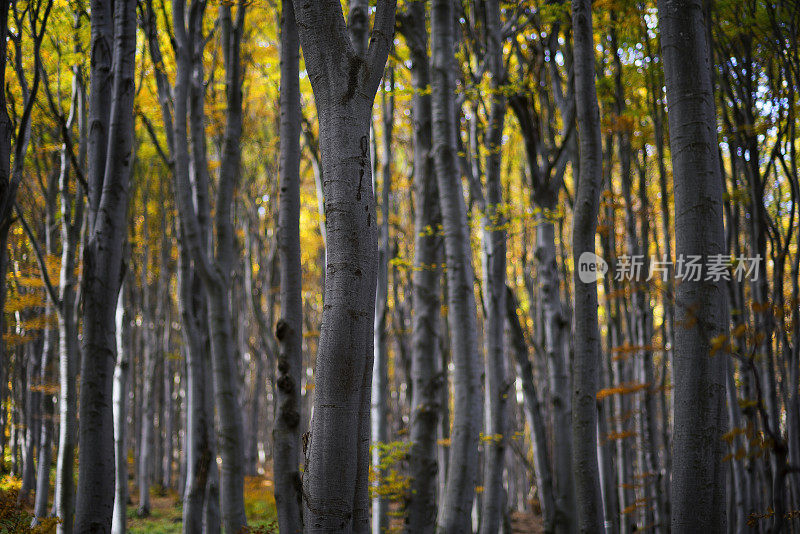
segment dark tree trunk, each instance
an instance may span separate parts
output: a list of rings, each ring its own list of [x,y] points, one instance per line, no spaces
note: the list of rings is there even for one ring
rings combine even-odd
[[[134,0],[120,0],[114,5],[113,30],[110,10],[100,2],[93,0],[91,13],[93,51],[92,55],[89,160],[89,237],[84,249],[83,286],[83,353],[81,363],[80,415],[80,442],[93,445],[79,448],[79,471],[75,527],[78,532],[108,532],[111,526],[114,492],[114,464],[112,398],[112,381],[116,350],[114,317],[123,264],[122,249],[127,232],[126,223],[127,201],[130,173],[133,162],[133,115],[136,18]],[[113,51],[113,58],[103,54],[99,50]],[[113,82],[110,88],[102,84],[108,80]],[[108,96],[108,104],[100,99]]]
[[[722,461],[724,450],[722,436],[727,429],[727,418],[725,413],[727,356],[724,350],[712,354],[712,339],[727,335],[728,310],[724,281],[697,281],[685,279],[677,287],[676,305],[674,366],[674,419],[672,501],[672,530],[678,532],[689,529],[716,532],[726,532],[726,495],[727,463]],[[722,200],[723,188],[717,151],[716,120],[709,61],[709,52],[701,0],[658,0],[658,10],[663,62],[666,82],[671,151],[674,177],[676,244],[676,256],[700,255],[705,262],[710,255],[725,253]]]

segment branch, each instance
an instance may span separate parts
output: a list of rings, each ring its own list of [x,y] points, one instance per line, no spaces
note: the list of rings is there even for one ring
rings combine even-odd
[[[395,24],[396,0],[378,0],[377,8],[366,57],[367,73],[367,78],[364,89],[367,95],[375,95],[379,86],[393,41]]]
[[[75,171],[76,177],[82,188],[85,195],[88,191],[88,184],[75,154],[70,131],[73,122],[76,106],[76,95],[74,91],[73,92],[69,118],[65,119],[63,114],[58,105],[50,87],[46,71],[43,65],[39,64],[44,82],[44,87],[50,110],[57,120],[69,160]]]
[[[174,165],[174,161],[168,157],[158,139],[152,123],[142,111],[138,110],[137,114],[142,121],[149,135],[149,136],[159,155],[169,169],[173,169]]]
[[[55,288],[52,284],[49,276],[45,259],[37,241],[30,227],[27,222],[19,205],[15,201],[14,207],[20,222],[34,250],[41,274],[48,296],[55,307],[60,310],[61,308],[61,301]]]

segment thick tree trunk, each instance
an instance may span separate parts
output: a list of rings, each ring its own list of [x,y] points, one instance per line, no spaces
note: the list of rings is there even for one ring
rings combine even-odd
[[[537,236],[536,243],[537,274],[544,321],[544,346],[547,354],[553,439],[555,444],[553,452],[555,506],[554,525],[557,532],[573,532],[574,516],[570,511],[575,509],[575,495],[572,471],[572,435],[571,431],[572,401],[570,391],[570,377],[568,373],[568,355],[566,349],[566,340],[569,318],[565,314],[559,288],[560,284],[557,261],[557,253],[555,241],[555,225],[546,212],[537,220],[536,227]],[[533,316],[534,322],[539,318]]]
[[[726,463],[722,461],[724,446],[722,436],[727,429],[725,407],[727,355],[725,350],[712,354],[711,340],[727,333],[728,312],[724,281],[697,281],[683,279],[677,289],[674,363],[673,367],[675,408],[673,446],[672,531],[701,530],[708,532],[726,532]],[[678,256],[701,255],[704,261],[711,255],[725,253],[722,205],[723,188],[717,152],[716,121],[709,62],[709,52],[701,0],[659,0],[658,9],[663,61],[666,83],[675,197],[676,252]]]
[[[438,520],[439,529],[448,533],[466,532],[472,530],[471,519],[477,476],[481,404],[480,378],[473,268],[471,254],[469,228],[457,160],[454,97],[454,0],[435,0],[432,5],[431,27],[432,41],[432,134],[435,165],[445,237],[445,249],[447,272],[448,318],[450,334],[450,344],[455,369],[453,378],[455,394],[453,428],[450,437],[449,466],[445,493]]]
[[[597,416],[596,395],[598,388],[600,365],[600,340],[597,309],[598,303],[596,278],[594,271],[590,271],[588,281],[581,278],[583,264],[595,265],[595,238],[602,180],[602,148],[599,113],[594,76],[594,53],[591,5],[590,0],[572,0],[576,108],[580,149],[580,166],[573,220],[573,243],[575,302],[575,353],[573,367],[573,464],[578,512],[578,527],[581,532],[601,532],[603,523],[603,505],[597,459]]]
[[[369,528],[368,472],[370,427],[369,419],[377,256],[377,230],[370,161],[369,136],[371,110],[393,36],[395,1],[380,0],[375,17],[375,27],[366,55],[359,55],[347,34],[340,4],[337,0],[327,0],[313,4],[295,0],[294,7],[305,61],[314,92],[320,124],[320,144],[326,219],[327,253],[323,317],[315,373],[314,409],[304,471],[305,522],[307,532],[366,532]]]
[[[299,218],[300,214],[300,148],[299,141],[301,122],[299,75],[299,39],[292,0],[283,0],[281,18],[281,84],[280,93],[281,117],[280,130],[281,156],[278,226],[278,253],[280,265],[280,293],[281,315],[276,327],[276,337],[279,343],[276,422],[273,430],[275,494],[280,532],[299,532],[303,529],[302,506],[302,484],[299,471],[300,459],[300,403],[302,372],[302,281]]]
[[[83,286],[83,355],[81,363],[80,442],[94,446],[79,448],[79,473],[75,527],[78,532],[106,532],[110,531],[114,491],[113,417],[111,407],[113,368],[115,357],[114,315],[122,270],[122,249],[126,231],[127,193],[132,164],[135,43],[135,1],[123,0],[114,4],[113,60],[98,53],[93,54],[92,83],[91,135],[101,132],[103,141],[107,141],[108,153],[99,149],[100,140],[90,136],[89,151],[89,194],[90,206],[89,237],[84,251]],[[112,50],[107,7],[93,1],[92,13],[93,50]],[[101,115],[103,110],[97,108],[96,93],[104,91],[100,80],[109,75],[113,82],[107,123]]]
[[[410,488],[406,509],[407,518],[404,529],[407,534],[433,534],[436,525],[437,475],[437,431],[440,413],[443,376],[438,370],[438,348],[440,304],[439,296],[441,271],[437,263],[440,255],[441,239],[436,230],[441,222],[437,183],[433,167],[431,98],[427,90],[430,83],[430,65],[428,51],[428,32],[426,26],[426,3],[422,0],[409,2],[405,15],[400,18],[399,32],[403,33],[411,53],[412,82],[415,90],[412,105],[414,125],[414,163],[415,232],[413,286],[412,363],[412,412],[410,420],[410,437],[411,447],[409,451]]]

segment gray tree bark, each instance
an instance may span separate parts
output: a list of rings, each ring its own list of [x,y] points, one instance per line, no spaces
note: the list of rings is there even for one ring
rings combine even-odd
[[[154,392],[156,377],[156,351],[157,337],[155,333],[154,319],[150,302],[150,288],[148,282],[148,273],[150,269],[149,250],[149,238],[147,221],[148,217],[145,212],[144,216],[143,233],[142,262],[144,267],[141,271],[141,310],[143,329],[141,334],[142,338],[142,412],[139,440],[139,453],[137,459],[137,482],[139,495],[137,513],[138,517],[146,517],[150,515],[151,508],[150,495],[153,467],[153,452],[155,441],[155,397]]]
[[[193,262],[187,231],[187,223],[182,219],[177,223],[178,239],[178,302],[186,353],[186,478],[183,496],[183,532],[219,532],[219,509],[214,440],[214,415],[207,299],[199,272],[201,262]],[[156,80],[169,153],[174,160],[174,170],[177,183],[179,173],[191,174],[198,187],[192,194],[192,208],[197,210],[197,231],[204,252],[209,248],[209,210],[207,192],[208,180],[205,158],[205,139],[202,124],[204,99],[203,74],[201,60],[206,37],[202,35],[202,19],[205,13],[206,1],[193,2],[187,15],[183,3],[174,12],[183,13],[177,26],[190,28],[185,40],[178,41],[176,49],[176,74],[174,90],[171,95],[166,73],[156,69]],[[154,65],[162,65],[163,61],[157,37],[156,16],[151,2],[147,2],[144,25]],[[189,139],[185,122],[173,122],[170,98],[173,102],[176,116],[185,117],[190,110],[192,133],[198,132],[199,137],[192,139],[194,166],[190,166]],[[185,36],[179,31],[179,37]]]
[[[596,279],[588,283],[580,280],[580,269],[583,255],[588,253],[589,262],[594,264],[595,238],[602,180],[602,148],[599,113],[594,75],[594,52],[591,5],[591,0],[572,0],[572,16],[574,43],[575,92],[580,150],[579,180],[573,212],[573,243],[575,302],[575,353],[573,365],[573,464],[578,512],[578,527],[581,532],[601,532],[603,523],[603,504],[597,460],[597,416],[596,395],[598,388],[600,365],[600,340],[597,309],[598,303]]]
[[[368,49],[362,56],[348,35],[339,1],[327,0],[311,4],[295,0],[294,6],[304,58],[314,93],[320,125],[320,140],[326,220],[327,252],[323,317],[315,373],[314,409],[304,471],[305,527],[307,532],[366,532],[369,528],[368,470],[370,425],[369,420],[377,257],[377,232],[369,149],[369,134],[371,111],[393,36],[395,4],[392,0],[379,1]]]
[[[126,230],[126,209],[129,180],[133,161],[133,113],[135,46],[135,1],[123,0],[114,5],[112,32],[110,7],[94,0],[91,12],[93,53],[92,57],[89,158],[89,235],[84,251],[83,290],[83,355],[81,363],[80,418],[80,442],[94,445],[79,448],[79,471],[75,528],[79,532],[109,532],[111,525],[114,490],[113,416],[111,408],[113,364],[115,360],[114,317],[122,270],[122,251]],[[101,108],[104,89],[106,79],[114,82],[105,95],[110,98],[108,108]],[[113,50],[113,59],[101,52]],[[102,115],[108,109],[108,117]]]
[[[722,461],[725,443],[721,438],[727,427],[725,408],[727,356],[723,350],[711,355],[711,339],[727,333],[728,312],[724,281],[683,281],[677,286],[673,375],[674,415],[672,501],[672,531],[701,530],[708,532],[726,532],[726,463]],[[666,84],[675,198],[676,255],[680,256],[699,255],[705,260],[709,255],[725,253],[722,205],[723,188],[717,152],[716,119],[702,1],[698,0],[659,0],[658,9],[662,54]]]
[[[183,498],[183,532],[189,534],[203,530],[207,483],[213,459],[213,407],[207,398],[209,378],[210,363],[206,321],[206,302],[197,276],[191,267],[191,260],[179,237],[179,264],[178,269],[179,307],[186,346],[187,397],[186,402],[186,480]]]
[[[278,251],[280,275],[280,294],[281,316],[276,326],[276,337],[279,343],[277,393],[277,412],[273,431],[275,492],[279,527],[282,532],[301,532],[303,527],[302,508],[302,482],[300,476],[300,403],[302,372],[302,278],[299,222],[300,212],[300,138],[301,119],[299,73],[299,38],[292,0],[283,0],[281,18],[281,76],[280,99],[281,112],[280,133],[280,183],[278,225]]]
[[[69,136],[65,136],[61,150],[59,184],[61,219],[61,266],[59,280],[58,328],[59,332],[59,434],[54,493],[55,514],[62,520],[57,526],[57,534],[71,534],[73,530],[74,496],[74,449],[77,442],[77,408],[78,338],[76,288],[78,284],[75,274],[77,250],[84,221],[85,195],[80,189],[73,199],[70,184],[70,167],[68,154]],[[85,169],[87,150],[88,124],[85,93],[83,81],[76,66],[73,73],[70,117],[66,124],[71,126],[74,119],[78,119],[79,143],[78,164]]]
[[[486,58],[491,76],[490,116],[486,136],[486,199],[483,221],[484,276],[486,320],[484,339],[486,354],[485,358],[484,463],[483,492],[481,503],[480,532],[486,534],[497,532],[504,517],[505,493],[503,486],[503,478],[506,443],[506,401],[510,388],[506,371],[506,346],[505,342],[506,306],[506,232],[501,177],[501,152],[506,106],[506,101],[503,91],[505,72],[503,63],[500,0],[491,0],[486,3]]]
[[[208,184],[203,103],[203,75],[200,32],[204,2],[193,3],[187,16],[185,1],[174,0],[173,9],[177,64],[175,89],[173,134],[175,145],[175,194],[181,220],[184,241],[202,282],[208,301],[208,320],[212,356],[214,397],[219,415],[218,442],[222,460],[220,481],[222,517],[225,529],[230,532],[237,532],[246,525],[243,496],[244,474],[244,452],[242,415],[237,394],[238,386],[230,302],[231,275],[234,258],[232,216],[233,191],[239,177],[241,121],[242,117],[240,45],[244,22],[245,9],[243,1],[238,3],[234,23],[230,4],[221,4],[220,15],[226,79],[226,121],[215,209],[216,250],[210,254],[211,234],[204,231],[204,224],[208,219]],[[191,127],[193,182],[189,180],[190,175],[187,116]]]
[[[545,419],[542,413],[542,404],[537,393],[533,377],[533,371],[528,352],[528,347],[520,319],[517,313],[518,305],[511,289],[507,287],[506,307],[510,333],[510,342],[515,355],[517,375],[522,382],[525,415],[531,434],[536,484],[543,516],[545,532],[554,532],[555,526],[555,499],[553,489],[553,479]]]
[[[379,232],[377,280],[374,329],[374,355],[371,400],[371,435],[373,444],[372,465],[377,475],[377,482],[379,486],[387,471],[382,466],[381,446],[388,441],[387,402],[387,395],[389,391],[388,372],[387,322],[389,314],[388,297],[389,223],[392,159],[392,138],[394,127],[394,74],[392,69],[387,74],[389,79],[384,82],[382,94],[383,128],[382,134],[383,138],[381,201],[381,224]],[[377,495],[372,502],[372,534],[380,534],[388,530],[388,500]]]
[[[454,8],[452,0],[435,0],[432,5],[431,27],[432,69],[432,132],[434,159],[442,214],[447,272],[448,317],[451,349],[455,368],[453,377],[455,396],[452,432],[450,436],[449,465],[444,499],[440,504],[438,528],[444,532],[452,533],[472,531],[471,514],[475,493],[478,462],[478,444],[481,408],[479,357],[477,345],[477,324],[474,291],[474,273],[471,256],[469,228],[457,160],[454,97]]]
[[[409,495],[406,504],[405,534],[431,534],[435,531],[437,507],[437,431],[440,414],[443,375],[438,370],[438,351],[440,303],[439,299],[441,271],[438,265],[442,241],[438,233],[441,217],[436,178],[434,174],[432,147],[432,120],[431,97],[428,90],[431,76],[426,21],[426,1],[415,0],[408,3],[406,11],[398,16],[399,30],[404,36],[411,55],[411,71],[414,90],[412,113],[414,124],[414,159],[415,237],[414,248],[412,350],[412,412],[410,420],[410,433],[409,468],[411,477]]]

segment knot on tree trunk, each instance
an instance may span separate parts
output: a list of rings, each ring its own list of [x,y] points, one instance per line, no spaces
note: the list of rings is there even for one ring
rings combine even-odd
[[[291,328],[287,321],[281,318],[276,324],[275,331],[275,335],[278,341],[283,341],[290,329]]]
[[[289,375],[285,375],[280,377],[277,381],[277,385],[279,390],[284,393],[289,394],[293,392],[295,387],[294,381]]]
[[[292,409],[288,406],[283,406],[282,408],[280,417],[282,422],[286,427],[291,429],[295,428],[299,425],[300,421],[300,415],[296,411]]]

